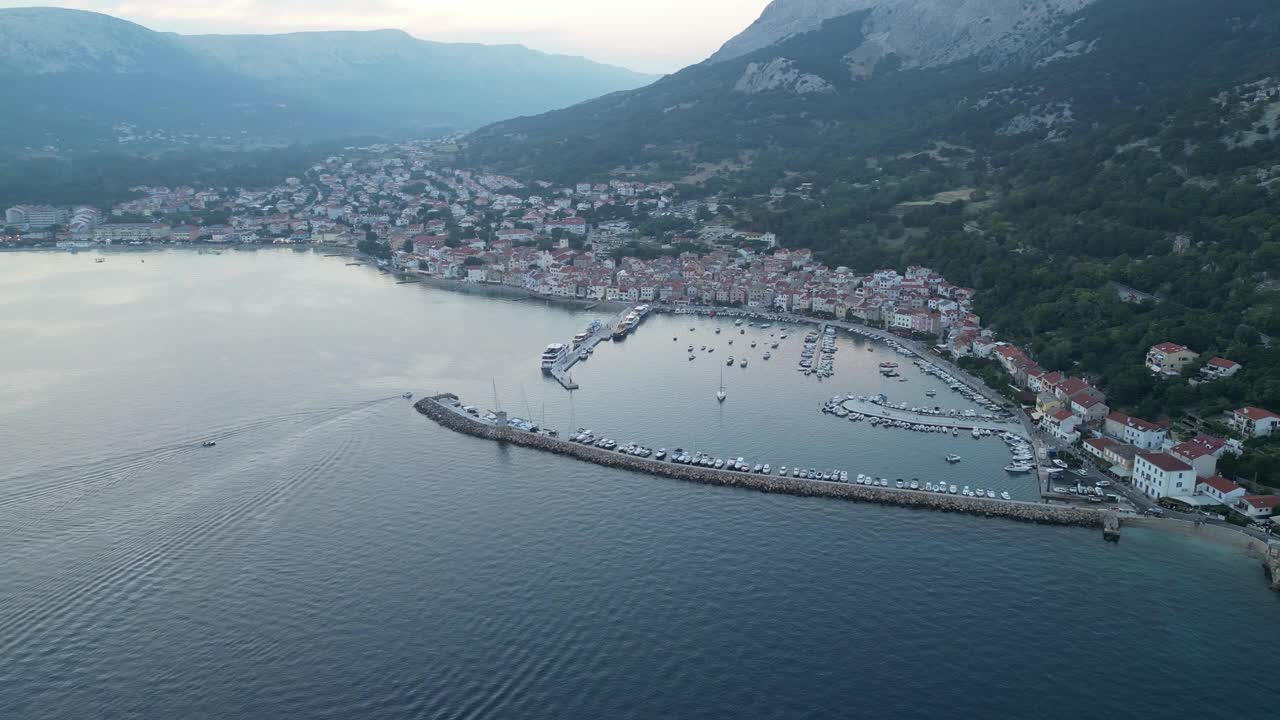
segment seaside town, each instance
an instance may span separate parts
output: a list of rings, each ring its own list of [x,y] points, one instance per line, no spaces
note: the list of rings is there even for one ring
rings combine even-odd
[[[431,142],[375,146],[332,157],[270,189],[137,187],[137,198],[107,208],[24,205],[7,208],[2,242],[9,245],[51,246],[72,251],[96,247],[199,243],[203,247],[278,245],[331,248],[364,254],[387,271],[474,285],[503,287],[547,297],[607,303],[731,307],[758,314],[785,314],[858,323],[922,341],[949,360],[989,359],[1004,371],[1006,387],[994,387],[1019,404],[1042,436],[1118,484],[1156,513],[1170,511],[1270,530],[1268,518],[1280,512],[1280,496],[1254,492],[1217,472],[1223,456],[1246,452],[1245,441],[1277,433],[1280,416],[1268,409],[1244,405],[1219,421],[1223,434],[1176,431],[1167,420],[1133,417],[1108,406],[1106,393],[1090,380],[1042,369],[1025,350],[999,339],[973,311],[974,289],[954,285],[928,267],[868,270],[826,266],[807,249],[781,244],[774,234],[739,229],[719,200],[682,201],[674,184],[624,181],[562,185],[439,166]],[[1242,371],[1229,357],[1202,358],[1190,348],[1167,342],[1152,347],[1146,357],[1147,371],[1177,383],[1188,367],[1199,368],[1191,382],[1213,382]],[[775,196],[806,190],[774,189]]]

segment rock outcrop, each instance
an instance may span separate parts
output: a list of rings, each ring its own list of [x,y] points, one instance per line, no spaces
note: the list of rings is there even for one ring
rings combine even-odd
[[[749,63],[744,73],[735,85],[734,90],[741,93],[754,94],[771,91],[783,91],[800,94],[831,92],[835,89],[829,83],[818,75],[800,72],[791,60],[784,58],[776,58],[766,63]]]

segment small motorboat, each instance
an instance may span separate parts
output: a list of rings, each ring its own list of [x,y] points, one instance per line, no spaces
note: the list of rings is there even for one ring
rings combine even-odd
[[[960,462],[962,458],[956,454],[948,454],[945,458],[948,463],[955,464]]]
[[[207,448],[216,446],[216,442],[214,441],[204,441],[201,446]]]
[[[414,393],[410,392],[406,392],[400,396],[404,399],[412,399]]]

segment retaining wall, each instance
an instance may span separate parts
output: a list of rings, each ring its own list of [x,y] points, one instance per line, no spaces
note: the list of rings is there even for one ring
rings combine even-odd
[[[480,421],[461,414],[441,402],[456,400],[456,396],[446,394],[420,400],[415,405],[418,411],[449,429],[474,436],[565,455],[606,467],[626,469],[690,482],[807,497],[823,497],[1000,518],[1033,523],[1095,528],[1114,526],[1114,514],[1105,511],[1046,504],[1007,501],[848,484],[816,481],[719,470],[636,457],[616,452]]]

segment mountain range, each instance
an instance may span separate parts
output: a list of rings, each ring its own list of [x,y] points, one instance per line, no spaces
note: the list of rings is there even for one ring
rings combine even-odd
[[[757,21],[705,61],[639,89],[615,93],[560,111],[493,124],[474,134],[471,160],[510,170],[525,168],[570,177],[623,171],[651,175],[703,177],[713,167],[721,176],[775,159],[791,161],[790,173],[821,169],[838,157],[927,150],[939,141],[981,153],[1073,138],[1132,121],[1164,122],[1152,113],[1166,104],[1195,103],[1203,109],[1216,94],[1280,71],[1271,23],[1280,17],[1280,5],[1264,0],[1220,0],[1211,4],[1189,0],[774,0]]]
[[[111,136],[110,127],[127,123],[146,131],[294,140],[381,133],[465,129],[497,120],[567,106],[605,93],[647,85],[654,77],[576,57],[546,54],[520,46],[427,42],[396,30],[239,36],[186,36],[157,32],[104,14],[50,8],[0,9],[0,81],[14,102],[6,103],[6,143],[66,143]]]
[[[1141,416],[1187,423],[1186,432],[1226,432],[1203,420],[1242,405],[1280,406],[1280,213],[1280,5],[1266,0],[774,0],[756,22],[707,60],[639,89],[615,93],[541,116],[502,121],[471,134],[457,163],[561,182],[625,178],[675,180],[682,199],[713,198],[722,223],[777,235],[784,245],[811,248],[825,264],[862,269],[928,264],[954,282],[978,289],[976,310],[985,326],[1028,349],[1043,367],[1089,378],[1105,387],[1110,405]],[[1156,380],[1142,366],[1147,348],[1169,341],[1241,363],[1249,370],[1228,382],[1197,385]],[[1273,441],[1234,472],[1280,472],[1280,442]],[[628,217],[628,208],[607,208],[610,217]]]

